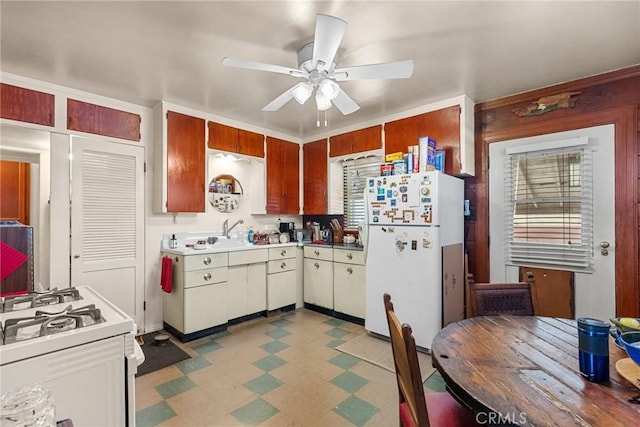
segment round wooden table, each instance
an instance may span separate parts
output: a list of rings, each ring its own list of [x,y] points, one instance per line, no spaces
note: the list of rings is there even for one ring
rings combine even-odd
[[[440,331],[433,341],[431,350],[434,365],[443,377],[449,391],[461,402],[475,411],[477,421],[482,424],[495,425],[566,426],[572,425],[591,426],[640,426],[640,404],[631,403],[627,400],[640,394],[640,390],[617,373],[615,365],[618,360],[627,357],[626,352],[618,348],[611,339],[609,344],[610,358],[610,380],[602,383],[591,383],[580,374],[578,360],[578,333],[576,320],[541,317],[514,316],[488,316],[468,319],[449,325]]]

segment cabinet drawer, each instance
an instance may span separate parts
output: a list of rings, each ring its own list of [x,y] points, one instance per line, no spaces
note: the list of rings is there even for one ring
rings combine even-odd
[[[220,282],[226,282],[228,277],[228,268],[226,267],[221,267],[185,272],[184,275],[184,288],[190,288]]]
[[[184,266],[182,267],[184,271],[187,271],[203,269],[210,269],[210,268],[227,266],[228,262],[227,263],[228,258],[227,253],[209,253],[211,254],[194,255],[190,255],[182,257],[177,257],[184,259]]]
[[[269,257],[269,251],[266,249],[259,249],[255,250],[245,250],[230,252],[228,254],[228,265],[231,266],[240,265],[244,265],[268,261]]]
[[[338,249],[334,249],[333,253],[333,257],[334,262],[348,263],[353,264],[357,264],[364,265],[364,252],[359,250]]]
[[[330,247],[326,248],[315,246],[304,246],[304,257],[307,258],[324,260],[331,261],[333,260],[333,249]]]
[[[297,248],[294,246],[286,246],[288,247],[270,248],[268,249],[269,253],[269,260],[275,260],[284,259],[295,258],[296,254],[295,249]]]
[[[272,260],[268,262],[267,267],[267,274],[271,274],[283,272],[287,271],[296,270],[297,265],[296,264],[296,258],[290,258],[288,259],[276,260]]]

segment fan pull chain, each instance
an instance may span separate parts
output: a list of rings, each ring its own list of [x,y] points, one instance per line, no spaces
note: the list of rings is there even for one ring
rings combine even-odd
[[[319,111],[320,110],[317,110],[317,121],[316,123],[317,127],[320,127]]]
[[[326,127],[328,126],[327,115],[327,110],[324,110],[324,126]]]

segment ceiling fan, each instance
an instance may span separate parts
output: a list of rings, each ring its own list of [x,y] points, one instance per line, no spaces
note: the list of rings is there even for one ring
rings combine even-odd
[[[223,58],[223,65],[233,67],[286,74],[303,80],[287,90],[261,109],[265,111],[276,111],[292,99],[296,99],[301,105],[315,92],[317,109],[321,111],[326,110],[331,107],[332,103],[345,115],[351,114],[360,108],[358,104],[340,88],[336,82],[369,79],[398,79],[411,77],[413,70],[413,61],[409,60],[341,68],[337,68],[335,57],[347,27],[348,23],[338,18],[327,15],[317,14],[314,41],[303,46],[298,53],[298,69],[229,57]]]

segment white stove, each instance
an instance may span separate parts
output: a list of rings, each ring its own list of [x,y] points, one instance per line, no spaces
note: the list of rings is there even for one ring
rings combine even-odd
[[[55,289],[49,292],[3,297],[0,318],[1,332],[0,359],[0,394],[13,391],[27,384],[38,383],[50,388],[58,420],[71,419],[75,425],[135,425],[135,409],[134,378],[139,362],[140,348],[135,339],[135,324],[130,317],[90,287],[73,288]]]

